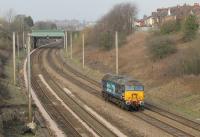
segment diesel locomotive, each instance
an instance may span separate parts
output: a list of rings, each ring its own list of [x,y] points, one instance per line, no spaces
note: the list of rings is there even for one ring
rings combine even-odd
[[[124,76],[114,75],[110,74],[106,74],[102,79],[102,94],[103,98],[107,101],[110,101],[118,105],[122,108],[128,110],[143,110],[144,108],[144,86],[139,82],[138,81],[128,77]]]

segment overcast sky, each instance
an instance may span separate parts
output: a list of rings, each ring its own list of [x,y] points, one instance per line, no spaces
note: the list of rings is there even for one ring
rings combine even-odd
[[[24,14],[32,16],[34,20],[52,20],[56,19],[60,20],[67,19],[77,19],[81,20],[94,21],[101,17],[104,14],[109,11],[112,7],[114,5],[121,2],[133,2],[137,5],[138,9],[138,17],[142,17],[145,14],[150,15],[151,12],[156,10],[157,8],[173,6],[180,4],[180,5],[185,3],[189,4],[193,4],[195,2],[200,2],[200,0],[0,0],[0,14],[3,15],[9,8],[13,9],[19,14]]]

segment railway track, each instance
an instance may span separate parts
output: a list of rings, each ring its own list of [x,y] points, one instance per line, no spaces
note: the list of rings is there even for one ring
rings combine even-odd
[[[165,110],[161,108],[159,108],[155,106],[148,103],[145,103],[145,109],[147,109],[154,112],[159,114],[160,115],[161,115],[170,119],[178,122],[195,130],[200,131],[200,124],[193,121],[185,118],[181,116],[175,114]],[[101,88],[101,86],[100,82],[98,82],[79,72],[75,70],[70,66],[66,63],[64,65],[66,66],[67,70],[68,70],[78,77],[80,77],[85,80],[86,80],[92,84],[100,88]],[[51,53],[55,55],[56,55],[56,56],[58,60],[57,62],[63,62],[63,61],[59,56],[59,54],[55,52],[56,53]],[[95,93],[100,92],[95,89],[91,89],[90,87],[90,90],[94,90],[94,91],[96,90],[96,92],[91,94],[97,94]],[[97,96],[101,96],[99,93]],[[82,83],[78,84],[81,85],[81,84]]]
[[[48,94],[48,92],[45,87],[44,88],[42,84],[41,86],[41,81],[39,80],[38,79],[36,75],[37,75],[36,70],[38,71],[40,71],[36,69],[38,68],[33,67],[32,72],[32,76],[33,76],[31,80],[32,80],[32,87],[36,93],[42,103],[44,107],[47,111],[51,118],[55,120],[65,133],[67,136],[71,137],[78,136],[76,137],[81,137],[81,136],[75,128],[73,128],[72,124],[65,118],[67,117],[63,115],[63,111],[61,114],[59,107],[58,107],[54,105],[52,99],[52,95],[51,98]],[[41,56],[42,50],[41,50],[31,56],[33,57],[33,58],[32,62],[33,60],[32,64],[38,63]]]
[[[180,123],[186,126],[188,126],[196,130],[200,131],[200,124],[193,121],[185,118],[181,116],[175,114],[165,110],[152,105],[147,103],[145,108],[151,111],[155,112],[168,118],[179,122]]]
[[[146,105],[145,108],[149,110],[153,111],[167,117],[180,122],[180,123],[188,125],[194,129],[198,130],[199,132],[200,130],[200,123],[195,122],[191,120],[187,119],[182,116],[180,116],[176,114],[170,112],[158,107],[153,105],[146,102],[145,105]],[[67,67],[67,69],[78,77],[82,77],[81,78],[86,80],[92,84],[100,88],[101,88],[101,83],[94,80],[89,77],[88,76],[81,73],[75,70],[70,66],[66,63],[63,64]],[[58,61],[64,62],[58,55],[57,53],[52,53],[54,54],[58,57]]]
[[[84,89],[85,89],[92,94],[99,97],[101,96],[100,91],[96,90],[96,89],[84,84],[84,83],[79,81],[74,77],[71,75],[65,72],[65,74],[63,68],[61,71],[59,67],[55,65],[56,63],[54,62],[53,61],[53,57],[52,59],[51,54],[55,55],[56,59],[57,59],[57,63],[61,62],[62,62],[62,66],[64,65],[66,69],[75,75],[75,76],[80,78],[80,77],[85,80],[98,87],[101,85],[97,82],[78,72],[65,63],[63,61],[58,55],[58,53],[52,51],[48,53],[48,59],[49,57],[51,61],[50,66],[55,69],[56,69],[59,74],[64,76],[68,78],[72,82],[81,87],[84,85]],[[135,113],[132,114],[147,122],[154,126],[155,126],[173,135],[174,136],[192,136],[192,135],[176,128],[172,126],[150,116],[142,112],[139,114]],[[184,125],[195,130],[199,131],[199,124],[190,120],[188,120],[182,117],[171,113],[158,108],[150,107],[148,105],[147,109],[151,109],[151,111],[152,111],[166,117]],[[141,116],[141,113],[142,113],[143,116]]]
[[[47,79],[47,82],[56,93],[63,101],[66,104],[73,110],[73,112],[77,114],[80,118],[81,119],[95,132],[94,136],[100,136],[105,137],[103,136],[115,137],[117,136],[114,132],[109,129],[95,118],[94,116],[90,114],[81,106],[76,102],[69,97],[57,83],[48,73],[44,68],[46,68],[42,65],[46,64],[43,62],[47,61],[41,56],[42,54],[39,54],[38,57],[38,64],[43,64],[38,66],[41,66],[39,67],[41,72],[40,73],[44,75],[45,79]],[[63,116],[62,119],[64,119],[63,123],[57,120],[59,123],[59,125],[62,125],[66,122],[67,125],[65,125],[64,124],[63,129],[67,129],[71,131],[73,133],[79,133],[73,127],[73,123],[66,119],[67,116]],[[39,85],[38,87],[37,83],[32,83],[37,86],[35,87],[37,90],[42,91],[39,93],[43,93],[46,97],[46,98],[49,96],[53,96],[46,93],[49,91],[44,92],[46,91],[41,92],[43,91],[41,90],[45,90],[45,87],[41,88],[41,87],[38,89]],[[56,111],[63,115],[67,113],[62,109],[54,108],[58,110]],[[52,97],[49,100],[52,102],[50,103],[54,102],[52,105],[56,102],[56,99]],[[37,82],[38,81],[34,79],[38,79],[38,73],[36,73],[35,76],[37,78],[33,79],[33,82]],[[58,114],[54,111],[50,110],[52,113],[52,114],[56,116]],[[68,125],[70,127],[65,127]],[[43,53],[44,56],[46,54],[44,53]],[[40,80],[39,83],[42,83]],[[78,136],[76,135],[71,135],[74,136]],[[58,105],[55,106],[58,107]],[[80,133],[79,136],[81,136]],[[47,52],[48,48],[46,51]],[[58,104],[57,102],[56,104]]]

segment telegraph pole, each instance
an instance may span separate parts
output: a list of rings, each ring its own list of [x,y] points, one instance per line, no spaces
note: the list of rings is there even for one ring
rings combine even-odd
[[[68,51],[68,32],[66,31],[65,35],[66,43],[66,48],[65,46],[66,50],[66,54]]]
[[[25,41],[24,34],[24,30],[22,36],[23,47],[25,48]]]
[[[18,60],[19,58],[19,33],[17,33],[17,50]]]
[[[72,49],[73,50],[72,48],[74,47],[72,47],[73,45],[72,39],[73,41],[72,35],[72,31],[70,36],[71,48],[71,60],[73,57],[72,53],[73,55],[72,51],[73,53]]]
[[[82,44],[83,48],[82,46],[83,54],[82,52],[83,56],[82,63],[83,65],[83,69],[85,66],[85,50],[84,52],[85,48],[85,37],[83,32],[82,37]]]
[[[64,34],[64,38],[63,36],[64,42],[64,50],[66,48],[66,44],[65,37],[65,31]]]
[[[29,116],[29,122],[32,122],[32,107],[31,92],[31,73],[30,58],[30,46],[31,48],[30,39],[30,34],[28,34],[28,42],[27,40],[28,44],[27,42],[28,46],[27,44],[28,48],[27,46],[28,50],[28,54],[27,57],[28,63],[27,61],[28,65],[28,102]]]
[[[116,32],[115,35],[115,39],[116,53],[116,73],[118,76],[119,73],[118,62],[119,64],[118,59],[118,32]]]
[[[13,32],[13,84],[16,85],[16,61],[15,48],[15,32]]]

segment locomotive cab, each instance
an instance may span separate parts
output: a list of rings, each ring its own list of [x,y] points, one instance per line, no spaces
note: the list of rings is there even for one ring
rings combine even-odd
[[[144,86],[140,83],[137,81],[130,78],[123,76],[121,76],[108,74],[102,78],[102,95],[105,99],[106,100],[113,102],[116,104],[120,105],[119,106],[128,110],[132,109],[132,108],[136,110],[145,108],[144,107]]]
[[[124,99],[126,103],[126,105],[127,105],[136,109],[141,108],[145,107],[144,106],[144,86],[142,85],[129,85],[127,86],[126,84],[125,89],[124,95]]]

